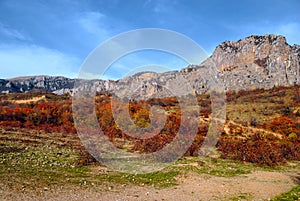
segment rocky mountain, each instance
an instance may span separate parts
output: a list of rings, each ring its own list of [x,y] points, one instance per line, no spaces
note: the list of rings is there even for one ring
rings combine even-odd
[[[27,76],[25,77],[19,77],[5,80],[3,79],[0,80],[0,92],[3,93],[20,92],[24,92],[36,89],[51,92],[58,93],[66,91],[68,91],[73,88],[75,80],[73,79],[66,78],[61,76]]]
[[[203,63],[204,66],[207,61],[214,62],[218,69],[219,76],[223,81],[226,88],[232,90],[247,89],[252,87],[263,88],[270,88],[274,86],[285,86],[292,85],[295,83],[299,84],[300,45],[289,46],[286,41],[285,37],[273,35],[266,35],[264,36],[251,36],[239,41],[232,42],[228,41],[224,42],[217,47],[211,57]]]
[[[269,35],[259,36],[253,35],[237,41],[226,41],[219,45],[208,59],[201,64],[197,65],[192,65],[179,71],[173,71],[159,74],[152,72],[144,72],[128,77],[123,78],[117,81],[96,80],[88,81],[82,81],[83,83],[78,89],[72,89],[76,80],[63,77],[42,76],[22,77],[4,80],[0,79],[0,93],[23,92],[36,89],[52,92],[59,94],[80,90],[94,90],[104,92],[111,92],[122,97],[141,98],[159,97],[185,94],[192,93],[200,94],[208,90],[211,80],[218,79],[227,90],[236,90],[258,88],[263,88],[267,89],[276,86],[286,86],[300,83],[299,73],[300,59],[300,46],[296,45],[292,46],[287,43],[285,37],[278,35]],[[212,67],[217,70],[211,71]]]

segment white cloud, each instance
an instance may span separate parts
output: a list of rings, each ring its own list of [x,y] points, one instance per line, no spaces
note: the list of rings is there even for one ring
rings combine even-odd
[[[155,13],[159,14],[163,14],[171,11],[172,10],[173,10],[172,6],[178,3],[174,0],[171,1],[167,0],[161,0],[157,1],[147,0],[143,5],[143,7],[147,7],[151,8],[151,10]]]
[[[152,0],[146,0],[143,5],[143,8],[147,7],[150,3],[151,5]]]
[[[84,12],[78,21],[79,25],[88,33],[94,36],[97,41],[97,43],[101,42],[106,39],[107,39],[112,36],[111,35],[109,31],[104,22],[106,16],[99,12]]]
[[[33,45],[26,46],[0,45],[0,64],[1,78],[7,78],[19,76],[30,75],[62,75],[70,77],[76,77],[75,69],[79,69],[79,66],[81,62],[78,58],[70,56],[56,50],[55,50]]]
[[[13,39],[24,40],[31,41],[31,38],[20,32],[18,30],[6,27],[4,24],[0,23],[0,33],[1,33],[6,36]]]

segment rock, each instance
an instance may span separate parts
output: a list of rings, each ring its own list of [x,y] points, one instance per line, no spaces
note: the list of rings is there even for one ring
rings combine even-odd
[[[239,41],[233,42],[226,41],[219,45],[215,50],[211,57],[202,64],[204,65],[208,62],[214,63],[218,70],[220,78],[221,78],[227,90],[236,90],[256,88],[261,88],[268,89],[274,86],[287,86],[295,84],[299,84],[299,73],[300,51],[300,47],[297,45],[291,46],[287,44],[286,39],[282,36],[277,36],[270,34],[272,35],[258,36],[251,36]]]

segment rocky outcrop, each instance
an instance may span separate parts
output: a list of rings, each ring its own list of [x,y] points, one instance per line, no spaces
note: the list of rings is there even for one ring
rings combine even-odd
[[[269,35],[263,36],[251,36],[241,40],[232,42],[228,41],[224,42],[217,47],[211,57],[202,64],[205,65],[208,61],[214,63],[217,68],[220,77],[225,85],[226,89],[235,90],[254,88],[270,88],[274,86],[286,86],[295,84],[299,84],[299,73],[300,51],[300,46],[297,45],[291,46],[287,44],[286,40],[283,36]]]
[[[24,92],[36,89],[50,92],[69,91],[73,88],[75,80],[73,79],[66,78],[61,76],[28,76],[26,77],[21,77],[5,80],[1,80],[0,83],[0,89],[1,93],[22,92]]]
[[[300,84],[299,72],[300,60],[300,45],[289,46],[283,36],[270,35],[258,36],[253,35],[242,40],[234,41],[226,41],[219,45],[208,59],[199,65],[191,65],[179,71],[173,71],[159,74],[152,72],[146,72],[140,73],[115,81],[107,80],[109,81],[99,80],[85,81],[76,89],[72,89],[76,80],[63,77],[42,76],[22,77],[6,80],[0,79],[0,93],[21,92],[37,89],[62,94],[69,92],[80,90],[90,90],[102,92],[110,92],[122,97],[133,98],[144,98],[185,95],[191,93],[199,94],[208,90],[211,84],[211,80],[215,80],[219,79],[224,86],[226,90],[236,90],[258,88],[263,88],[267,89],[276,86],[287,86],[295,84]],[[210,70],[215,67],[215,71]]]

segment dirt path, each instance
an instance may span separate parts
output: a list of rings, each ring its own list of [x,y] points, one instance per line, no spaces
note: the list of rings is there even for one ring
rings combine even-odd
[[[155,189],[154,187],[144,186],[122,186],[122,185],[110,187],[76,188],[78,187],[61,187],[58,189],[42,189],[39,191],[27,191],[19,192],[7,190],[4,184],[0,184],[0,200],[48,200],[52,201],[57,200],[99,200],[108,201],[112,200],[117,201],[123,201],[158,200],[186,201],[213,200],[267,200],[289,190],[295,185],[295,181],[289,173],[274,172],[258,171],[247,175],[238,176],[229,178],[212,176],[202,174],[190,173],[189,174],[178,178],[179,184],[178,186],[162,189]]]
[[[10,102],[18,104],[22,104],[31,103],[37,102],[41,100],[46,100],[46,96],[44,94],[43,96],[30,98],[30,99],[15,100],[10,101]]]
[[[231,124],[242,128],[246,134],[247,133],[252,132],[252,133],[256,132],[268,134],[278,137],[280,140],[282,137],[282,135],[281,134],[266,130],[265,129],[257,128],[249,126],[244,126],[241,124],[239,124],[231,120],[227,122],[224,126],[224,130],[228,135],[230,132],[230,130],[229,125]]]
[[[260,128],[258,128],[250,126],[244,126],[241,124],[235,122],[231,120],[230,120],[225,123],[224,124],[224,130],[226,134],[231,134],[230,131],[230,125],[233,125],[239,127],[243,129],[244,133],[254,133],[256,132],[263,133],[267,134],[272,135],[280,139],[282,139],[282,135],[278,133],[270,131]],[[210,118],[199,118],[200,122],[202,122],[206,123],[210,122]],[[214,120],[222,122],[223,121],[222,119],[214,118]]]

